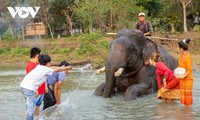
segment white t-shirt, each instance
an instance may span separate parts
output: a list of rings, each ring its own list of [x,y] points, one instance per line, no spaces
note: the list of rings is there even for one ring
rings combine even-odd
[[[22,88],[25,88],[29,90],[36,91],[40,85],[44,82],[45,82],[46,79],[49,74],[50,76],[53,72],[53,69],[50,68],[42,65],[37,65],[35,68],[26,75],[20,84],[21,89]]]

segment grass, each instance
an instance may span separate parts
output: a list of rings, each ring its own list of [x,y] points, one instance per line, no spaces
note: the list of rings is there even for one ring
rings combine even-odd
[[[109,52],[109,45],[112,38],[112,37],[108,36],[104,36],[100,34],[96,33],[91,33],[93,34],[83,34],[83,35],[64,38],[56,39],[33,40],[26,40],[24,41],[20,40],[16,40],[13,42],[4,41],[0,41],[0,63],[7,63],[11,64],[18,63],[26,63],[29,59],[29,53],[31,48],[34,47],[38,47],[42,49],[42,54],[49,54],[52,58],[52,62],[59,62],[63,60],[67,60],[71,62],[76,61],[86,60],[90,60],[93,64],[95,67],[102,66],[104,65]],[[196,65],[200,65],[200,59],[199,61],[200,55],[200,38],[198,34],[199,33],[183,34],[177,34],[173,36],[178,36],[179,41],[180,40],[184,38],[189,37],[193,40],[192,41],[190,45],[190,52],[193,59],[193,64]],[[179,56],[176,50],[176,45],[174,44],[169,44],[165,47],[169,53],[173,56],[178,59],[180,57]]]

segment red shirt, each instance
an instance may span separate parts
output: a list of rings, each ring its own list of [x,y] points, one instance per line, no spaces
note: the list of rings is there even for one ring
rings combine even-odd
[[[173,71],[172,71],[162,62],[157,62],[156,65],[156,71],[157,77],[158,87],[159,89],[163,87],[163,85],[164,87],[163,82],[160,82],[164,79],[162,78],[166,78],[166,83],[168,83],[174,78],[174,74]]]
[[[37,66],[38,64],[31,61],[29,61],[27,66],[26,69],[26,74],[27,74]],[[45,94],[45,90],[46,82],[45,82],[41,85],[40,86],[38,89],[38,93],[41,94]]]

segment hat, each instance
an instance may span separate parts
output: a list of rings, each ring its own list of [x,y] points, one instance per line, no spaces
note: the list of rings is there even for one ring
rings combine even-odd
[[[188,45],[190,41],[190,38],[187,38],[181,41],[186,45]]]
[[[141,16],[145,16],[145,13],[141,12],[141,14],[140,12],[138,16],[140,17]]]
[[[59,66],[65,66],[66,67],[71,65],[65,60],[63,60],[60,64]]]

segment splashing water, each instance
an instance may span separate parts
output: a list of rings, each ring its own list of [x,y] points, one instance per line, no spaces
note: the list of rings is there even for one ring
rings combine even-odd
[[[68,118],[66,119],[70,119],[74,118],[74,106],[75,108],[74,104],[69,102],[69,99],[66,99],[64,102],[59,105],[55,105],[46,109],[43,111],[41,113],[38,117],[35,118],[35,120],[62,120]]]
[[[200,82],[198,78],[200,77],[199,70],[194,72],[194,94],[193,92],[194,103],[191,109],[184,107],[179,101],[175,101],[171,104],[163,104],[161,100],[156,100],[156,94],[147,95],[136,99],[132,101],[123,101],[124,97],[122,94],[116,95],[110,98],[105,99],[101,97],[97,97],[93,95],[95,88],[100,84],[105,81],[105,74],[96,75],[94,71],[90,65],[85,65],[74,69],[67,74],[66,81],[64,81],[62,90],[62,101],[63,101],[60,105],[56,105],[41,112],[40,116],[34,118],[37,120],[122,120],[120,119],[131,120],[135,119],[144,120],[151,120],[170,119],[174,120],[178,119],[182,120],[186,119],[191,120],[196,120],[200,119],[200,89]],[[5,107],[0,107],[0,115],[2,120],[22,120],[24,115],[25,103],[24,97],[21,93],[19,89],[19,85],[24,76],[25,75],[9,75],[6,73],[0,77],[0,94],[1,92],[0,101],[0,105]],[[5,69],[2,69],[2,72],[5,72]],[[10,71],[14,71],[11,68]],[[21,69],[15,69],[17,71]]]
[[[77,104],[79,104],[80,100],[81,99],[88,95],[89,94],[81,91],[79,90],[82,88],[89,88],[87,87],[93,85],[96,80],[97,82],[97,78],[96,73],[92,68],[92,66],[91,64],[87,64],[81,67],[75,68],[74,67],[72,73],[77,72],[80,74],[76,75],[76,79],[75,80],[78,84],[74,90],[72,92],[68,93],[67,97],[64,102],[63,102],[59,105],[55,105],[43,111],[42,112],[35,120],[70,120],[74,120],[81,119],[81,117],[80,117],[75,109],[78,109],[77,106],[78,108]]]

